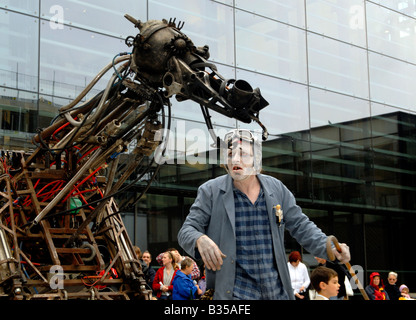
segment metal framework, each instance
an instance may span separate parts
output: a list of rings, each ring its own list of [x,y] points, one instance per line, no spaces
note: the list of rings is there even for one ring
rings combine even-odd
[[[76,99],[62,108],[50,126],[38,132],[33,139],[36,149],[31,154],[20,151],[2,151],[0,160],[0,298],[9,299],[151,299],[151,290],[146,284],[144,270],[134,251],[114,198],[118,193],[123,192],[146,175],[149,187],[159,169],[158,160],[163,154],[169,130],[171,120],[169,99],[175,94],[178,101],[190,99],[200,105],[208,129],[212,129],[209,109],[247,123],[255,120],[263,129],[263,138],[267,139],[267,131],[259,120],[259,111],[267,105],[258,88],[254,89],[244,80],[224,79],[217,71],[216,66],[208,61],[209,47],[195,47],[192,42],[181,30],[183,23],[176,25],[175,20],[151,21],[143,23],[127,15],[127,19],[140,29],[140,34],[126,38],[126,45],[132,48],[132,53],[118,53],[110,64],[104,67]],[[114,72],[106,88],[90,100],[82,102],[86,95],[102,76],[113,68]],[[120,155],[131,145],[135,146],[126,163],[119,164]],[[210,130],[214,142],[221,142]]]

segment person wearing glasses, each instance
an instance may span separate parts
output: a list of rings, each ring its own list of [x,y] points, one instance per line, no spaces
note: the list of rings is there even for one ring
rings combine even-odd
[[[178,234],[179,245],[190,255],[197,259],[202,258],[206,268],[207,290],[212,288],[214,300],[282,300],[294,299],[284,246],[284,233],[285,229],[309,252],[317,256],[327,258],[326,247],[327,236],[308,218],[296,204],[294,196],[280,180],[261,173],[261,143],[250,130],[234,129],[225,135],[222,147],[224,166],[228,174],[209,180],[198,188],[197,196]],[[345,244],[341,244],[342,252],[338,253],[334,248],[334,254],[342,264],[350,260],[349,247]]]

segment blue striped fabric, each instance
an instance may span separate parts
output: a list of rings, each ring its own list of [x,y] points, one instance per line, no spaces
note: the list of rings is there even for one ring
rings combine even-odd
[[[285,294],[278,276],[278,272],[276,268],[273,252],[272,235],[263,191],[261,188],[258,198],[254,204],[253,204],[244,193],[234,187],[235,213],[235,223],[237,254],[235,286],[234,287],[234,299],[249,300],[257,300],[282,299]]]

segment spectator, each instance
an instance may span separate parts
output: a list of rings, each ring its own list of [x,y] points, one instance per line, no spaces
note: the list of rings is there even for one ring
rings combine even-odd
[[[143,262],[147,264],[148,268],[147,272],[145,275],[146,281],[150,288],[154,287],[153,286],[153,282],[155,277],[156,271],[151,267],[151,263],[152,257],[149,251],[147,250],[143,252],[142,257]]]
[[[399,300],[414,300],[414,299],[410,297],[409,293],[409,289],[406,285],[402,284],[399,288],[401,294],[401,298],[400,296]]]
[[[385,290],[381,280],[380,274],[378,272],[374,272],[370,274],[370,283],[365,289],[366,292],[370,300],[389,300],[389,297]]]
[[[398,274],[394,272],[390,272],[388,275],[388,279],[387,277],[388,282],[385,286],[385,291],[386,291],[388,295],[390,300],[400,300],[398,299],[402,296],[401,295],[399,288],[396,283],[397,283]]]
[[[338,296],[338,293],[340,286],[338,282],[338,275],[336,271],[332,269],[323,266],[319,266],[312,272],[310,278],[312,286],[315,290],[317,294],[314,300],[329,300],[331,297]]]
[[[348,300],[348,296],[346,292],[345,281],[347,277],[347,281],[349,281],[349,279],[347,276],[347,271],[344,265],[337,264],[318,257],[314,257],[317,261],[319,266],[323,266],[332,269],[336,271],[338,275],[338,281],[340,285],[339,292],[338,290],[338,295],[335,297],[331,297],[331,301],[336,299],[341,300]]]
[[[181,263],[185,258],[185,256],[182,256],[176,248],[169,248],[168,251],[172,252],[173,255],[176,263],[180,270]],[[191,259],[193,262],[193,266],[192,270],[191,275],[192,280],[196,280],[199,279],[200,275],[200,271],[198,266],[196,262],[195,261]],[[162,265],[162,260],[163,252],[156,257],[156,261],[161,265]]]
[[[301,262],[302,260],[301,255],[298,251],[294,251],[289,254],[288,262],[288,266],[292,287],[296,300],[308,300],[308,294],[307,290],[309,286],[310,282],[308,271],[306,265]]]
[[[177,271],[175,277],[173,281],[173,289],[172,300],[194,300],[198,296],[202,295],[202,291],[199,286],[194,283],[190,276],[193,268],[193,260],[190,258],[184,258],[181,263],[181,269]]]
[[[206,289],[206,279],[205,266],[202,266],[202,275],[200,279],[198,281],[198,285],[202,292],[201,296],[202,295],[205,293]]]
[[[172,293],[173,287],[172,282],[175,276],[175,274],[178,268],[176,264],[172,253],[168,251],[163,254],[162,261],[163,265],[156,273],[153,283],[152,287],[158,299],[163,300],[172,300]]]

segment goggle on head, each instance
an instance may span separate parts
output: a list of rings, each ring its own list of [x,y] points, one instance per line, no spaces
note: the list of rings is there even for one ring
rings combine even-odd
[[[250,130],[244,129],[233,129],[224,136],[224,146],[227,150],[223,150],[223,156],[224,154],[223,162],[229,174],[231,169],[227,167],[236,162],[244,163],[253,167],[253,170],[250,171],[250,174],[256,174],[260,173],[261,169],[262,150],[261,147],[261,139],[256,138],[254,134]]]

